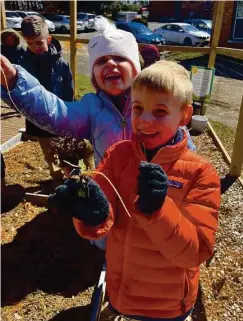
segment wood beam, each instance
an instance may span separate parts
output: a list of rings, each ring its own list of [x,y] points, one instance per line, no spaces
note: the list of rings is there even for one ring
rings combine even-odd
[[[5,8],[5,4],[3,0],[0,1],[1,15],[1,30],[7,29],[6,28],[6,17]]]
[[[219,54],[243,60],[243,50],[241,49],[237,49],[221,47],[217,47],[216,50],[216,54]]]
[[[230,169],[230,175],[232,176],[239,177],[241,174],[241,172],[243,164],[243,97],[242,95],[242,100],[240,110],[238,121],[233,149],[231,160]]]
[[[76,87],[77,89],[76,82],[76,71],[77,63],[76,59],[77,49],[77,7],[77,1],[76,0],[72,0],[71,2],[70,0],[70,60],[72,73],[73,77],[74,87],[74,95],[76,95]]]
[[[221,32],[222,25],[224,13],[225,3],[225,1],[218,1],[217,4],[217,10],[214,28],[213,31],[210,55],[208,65],[209,68],[214,68],[216,56],[216,47],[218,47],[219,39]]]

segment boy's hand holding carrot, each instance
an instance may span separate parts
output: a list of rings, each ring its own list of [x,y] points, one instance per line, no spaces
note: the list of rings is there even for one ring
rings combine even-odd
[[[166,174],[163,170],[159,165],[146,162],[142,161],[139,166],[140,174],[138,178],[138,192],[139,196],[138,201],[138,208],[140,212],[147,214],[151,214],[155,211],[159,209],[163,205],[165,198],[167,194],[168,182],[168,178]]]

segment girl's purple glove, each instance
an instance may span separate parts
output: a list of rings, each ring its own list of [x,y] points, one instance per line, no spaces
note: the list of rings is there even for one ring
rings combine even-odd
[[[142,161],[139,166],[140,174],[138,178],[138,196],[139,194],[138,203],[138,208],[140,212],[147,214],[151,214],[155,211],[162,207],[164,201],[167,194],[168,184],[168,178],[166,174],[163,169],[159,165]]]
[[[49,207],[60,212],[70,213],[74,217],[82,221],[86,224],[92,226],[97,226],[105,221],[109,213],[109,204],[107,199],[105,195],[97,183],[90,179],[86,177],[85,182],[81,181],[77,181],[72,178],[67,179],[64,184],[57,187],[54,194],[50,195],[48,202]]]

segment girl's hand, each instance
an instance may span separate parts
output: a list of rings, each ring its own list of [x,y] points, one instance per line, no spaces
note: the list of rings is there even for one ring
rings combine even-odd
[[[8,85],[9,90],[11,90],[15,87],[17,80],[17,71],[14,67],[6,57],[2,55],[0,55],[1,76],[1,85],[5,88],[7,88],[7,86]],[[3,72],[5,75],[5,77],[4,77]],[[6,83],[7,80],[7,84]],[[6,77],[6,80],[5,78]]]

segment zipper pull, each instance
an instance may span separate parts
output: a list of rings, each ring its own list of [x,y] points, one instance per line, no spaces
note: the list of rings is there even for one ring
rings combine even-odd
[[[141,148],[145,158],[145,161],[148,162],[147,158],[145,145],[142,139],[141,135],[141,131],[139,130],[137,134]]]
[[[123,118],[121,124],[122,128],[125,128],[127,125],[127,120],[126,122],[125,118]]]
[[[186,305],[184,299],[181,301],[181,309],[183,314],[187,313],[186,312]]]

